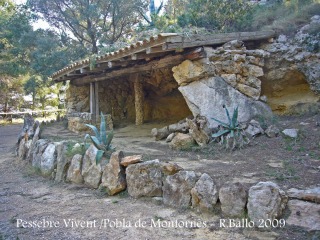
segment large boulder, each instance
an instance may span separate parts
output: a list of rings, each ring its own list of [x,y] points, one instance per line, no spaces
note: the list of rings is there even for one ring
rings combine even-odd
[[[35,147],[33,153],[32,166],[40,170],[41,174],[47,176],[51,175],[55,168],[56,168],[57,160],[57,155],[56,148],[55,144],[46,139],[47,140],[41,139],[36,142]]]
[[[32,144],[32,140],[27,140],[27,142],[25,138],[21,139],[21,140],[19,144],[18,153],[18,158],[21,160],[25,160],[27,157],[29,151]]]
[[[32,162],[33,153],[35,148],[36,143],[40,138],[40,128],[39,124],[38,124],[34,133],[30,147],[27,154],[26,159],[28,162]]]
[[[179,171],[179,172],[173,175],[169,176],[167,176],[163,184],[163,200],[164,204],[175,207],[180,207],[182,208],[191,206],[191,190],[195,185],[197,181],[199,178],[194,171]]]
[[[180,86],[179,90],[184,97],[190,109],[194,116],[200,115],[204,116],[208,119],[209,127],[212,128],[216,127],[220,124],[213,120],[212,117],[216,118],[224,122],[229,122],[223,108],[224,105],[230,110],[232,115],[232,109],[239,107],[238,121],[242,122],[246,122],[257,116],[263,116],[268,119],[272,116],[271,109],[264,103],[253,99],[246,96],[231,86],[220,77],[211,77],[199,81],[193,82],[185,86]]]
[[[40,166],[42,174],[49,176],[52,173],[56,167],[57,163],[57,156],[56,147],[54,143],[49,143],[44,152],[43,153]]]
[[[245,209],[247,201],[248,193],[247,189],[240,183],[238,182],[236,183],[229,183],[222,186],[219,191],[219,197],[221,205],[221,209],[223,214],[230,217],[243,217],[245,213]]]
[[[316,187],[316,188],[307,189],[303,190],[295,189],[297,188],[292,188],[287,191],[289,198],[293,198],[302,200],[311,201],[316,203],[320,203],[320,187]]]
[[[122,151],[119,151],[112,153],[109,163],[104,167],[100,186],[105,188],[106,189],[108,194],[110,195],[114,195],[126,189],[125,169],[124,168],[120,163],[122,158],[123,158],[123,153]]]
[[[75,155],[74,155],[71,161],[71,163],[68,170],[66,180],[71,182],[74,183],[79,184],[83,183],[83,178],[81,174],[82,156],[83,155],[77,154]]]
[[[46,139],[41,139],[37,141],[36,141],[33,153],[32,154],[32,166],[40,170],[42,158],[43,153],[50,142],[50,140]]]
[[[96,164],[96,154],[98,149],[93,145],[90,145],[85,154],[83,160],[82,170],[82,174],[84,181],[85,184],[93,188],[98,188],[99,185],[101,181],[102,172],[102,168],[100,164]]]
[[[162,172],[161,165],[158,159],[150,161],[129,165],[126,169],[126,174],[127,186],[129,195],[136,198],[145,196],[150,197],[162,196]]]
[[[217,187],[213,180],[208,174],[204,173],[203,173],[200,178],[196,183],[194,187],[191,189],[192,203],[192,207],[201,211],[202,212],[208,212],[212,211],[214,206],[217,202],[218,198],[218,194]]]
[[[84,183],[88,186],[94,188],[98,188],[101,181],[102,171],[102,169],[99,163],[98,165],[94,164],[93,164],[89,166],[90,167],[86,169],[88,170],[82,172],[83,180],[84,178]]]
[[[287,204],[288,198],[282,190],[278,186],[278,185],[272,182],[260,182],[253,186],[249,190],[249,194],[247,207],[248,209],[248,215],[252,221],[254,221],[257,225],[263,218],[264,220],[268,219],[272,220],[276,218],[280,217]]]

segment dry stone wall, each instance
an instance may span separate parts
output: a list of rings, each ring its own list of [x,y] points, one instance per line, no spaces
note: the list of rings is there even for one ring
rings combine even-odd
[[[147,197],[156,199],[166,205],[178,208],[192,208],[197,211],[213,214],[220,206],[224,217],[243,218],[248,214],[249,220],[257,226],[263,220],[284,224],[284,210],[289,208],[290,212],[286,224],[303,227],[311,231],[320,230],[319,224],[312,224],[320,222],[319,213],[320,190],[317,188],[304,190],[290,189],[286,192],[273,182],[260,182],[251,186],[249,190],[240,183],[225,183],[221,188],[215,184],[214,176],[210,176],[205,173],[184,170],[176,164],[154,160],[142,162],[141,155],[126,156],[120,151],[114,152],[109,159],[104,158],[98,165],[95,161],[96,149],[92,144],[87,150],[83,156],[79,154],[74,155],[71,160],[66,157],[66,142],[54,143],[47,139],[39,139],[39,135],[26,140],[19,141],[18,149],[26,149],[22,152],[18,151],[20,161],[28,161],[27,156],[32,155],[30,163],[44,176],[49,176],[57,182],[65,181],[77,184],[83,184],[92,188],[104,188],[110,196],[127,189],[130,196],[134,198]],[[30,145],[36,146],[31,150]]]

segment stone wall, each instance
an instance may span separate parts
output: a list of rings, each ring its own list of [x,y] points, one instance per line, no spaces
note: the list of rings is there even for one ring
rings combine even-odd
[[[36,133],[28,142],[20,141],[18,155],[21,160],[28,160],[27,155],[32,156],[29,160],[33,167],[37,168],[42,175],[51,177],[56,182],[68,182],[78,184],[83,184],[91,188],[105,189],[109,195],[114,195],[127,189],[130,196],[134,198],[146,197],[155,199],[165,205],[177,208],[191,208],[196,211],[214,215],[218,208],[224,217],[239,218],[239,222],[247,219],[251,227],[260,225],[262,220],[271,222],[269,226],[282,227],[289,225],[300,226],[312,231],[320,230],[320,220],[318,212],[320,211],[320,188],[316,188],[304,190],[290,189],[286,192],[273,182],[259,182],[249,187],[240,183],[225,183],[219,187],[215,182],[214,177],[204,173],[184,170],[176,164],[154,160],[142,162],[141,155],[127,156],[121,151],[113,152],[109,160],[104,159],[96,165],[97,150],[92,144],[83,156],[79,154],[74,155],[71,159],[66,157],[66,142],[54,143],[47,139],[40,139]],[[288,207],[290,211],[288,218],[284,221],[284,212]],[[243,217],[247,214],[248,218]]]
[[[72,112],[74,113],[70,113],[67,115],[68,123],[68,129],[71,131],[78,133],[85,131],[89,131],[90,129],[84,124],[92,124],[92,115],[91,113],[83,112],[84,113]],[[110,114],[106,114],[104,115],[106,123],[109,129],[113,129],[113,120]],[[100,124],[100,119],[97,119],[96,124]]]
[[[74,85],[70,82],[68,87],[66,91],[66,97],[65,102],[66,100],[66,106],[67,114],[75,112],[90,112],[90,86],[83,86],[79,87]]]

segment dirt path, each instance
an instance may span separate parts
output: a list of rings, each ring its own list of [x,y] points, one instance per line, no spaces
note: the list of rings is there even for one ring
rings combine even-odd
[[[50,180],[36,175],[30,166],[23,162],[17,160],[13,153],[13,149],[20,126],[0,126],[0,240],[5,239],[123,239],[135,240],[140,239],[233,239],[292,239],[292,235],[287,237],[288,230],[277,230],[271,229],[262,232],[255,229],[243,228],[221,228],[219,222],[221,217],[217,215],[200,215],[190,210],[178,210],[159,205],[149,199],[143,199],[135,200],[124,194],[113,197],[105,197],[98,191],[71,184],[55,184]],[[40,225],[35,228],[34,224]]]

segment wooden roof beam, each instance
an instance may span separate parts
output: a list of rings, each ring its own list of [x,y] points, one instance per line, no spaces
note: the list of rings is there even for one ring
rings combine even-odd
[[[136,73],[150,71],[167,67],[171,67],[175,66],[179,64],[186,59],[193,60],[199,59],[205,57],[204,49],[201,47],[193,51],[189,52],[185,54],[181,54],[170,56],[165,57],[159,60],[155,60],[145,64],[137,65],[130,67],[112,71],[95,76],[92,75],[76,79],[73,80],[73,83],[78,86],[85,85],[91,82],[95,82],[102,81],[119,77]]]

